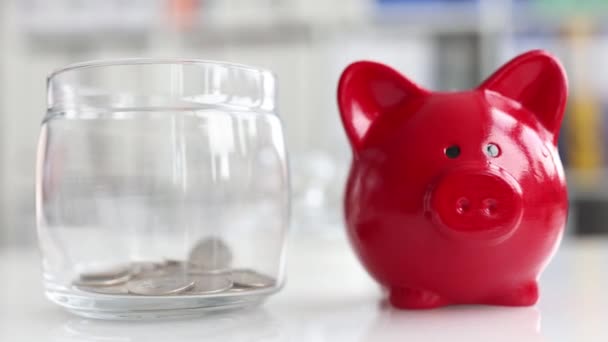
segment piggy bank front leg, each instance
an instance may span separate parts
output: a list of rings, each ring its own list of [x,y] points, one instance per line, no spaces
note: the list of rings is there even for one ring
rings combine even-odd
[[[451,303],[432,291],[403,287],[393,287],[389,289],[389,301],[393,307],[401,309],[429,309],[448,305]]]
[[[488,299],[485,304],[509,306],[532,306],[538,301],[539,295],[539,290],[537,281],[531,281],[507,290],[506,291]]]

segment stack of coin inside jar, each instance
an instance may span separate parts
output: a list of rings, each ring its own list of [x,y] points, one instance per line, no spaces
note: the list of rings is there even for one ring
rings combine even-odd
[[[232,254],[229,248],[222,240],[215,238],[207,238],[199,242],[191,251],[187,261],[175,260],[165,260],[161,262],[135,262],[125,265],[121,265],[101,271],[81,273],[72,284],[81,291],[110,295],[168,296],[175,295],[203,295],[221,293],[233,293],[273,287],[276,283],[276,279],[250,269],[231,268]]]

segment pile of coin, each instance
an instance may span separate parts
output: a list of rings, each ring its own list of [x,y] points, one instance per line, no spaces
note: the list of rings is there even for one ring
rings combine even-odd
[[[276,286],[276,279],[250,269],[231,268],[232,254],[229,248],[222,240],[214,238],[207,238],[199,242],[191,251],[187,261],[173,260],[165,260],[161,262],[135,262],[100,271],[81,273],[73,283],[78,290],[102,294],[159,296],[186,295],[198,295],[213,294],[223,292],[239,292]]]

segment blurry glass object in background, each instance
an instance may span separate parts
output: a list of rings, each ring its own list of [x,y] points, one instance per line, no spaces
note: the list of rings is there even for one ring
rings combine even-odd
[[[346,174],[346,163],[333,159],[329,153],[321,151],[312,151],[304,155],[298,156],[291,159],[293,198],[293,210],[296,215],[294,222],[296,228],[309,230],[318,237],[335,237],[338,233],[341,237],[343,232],[334,228],[342,225],[342,213],[343,175]]]

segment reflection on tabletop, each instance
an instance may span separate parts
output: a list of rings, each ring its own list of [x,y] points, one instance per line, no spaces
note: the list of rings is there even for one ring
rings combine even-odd
[[[459,341],[544,341],[540,328],[540,313],[535,307],[513,308],[482,306],[454,306],[434,310],[416,311],[402,311],[393,309],[382,303],[383,309],[370,325],[362,341],[400,341],[406,336],[416,341],[440,341],[448,339]]]
[[[540,331],[540,314],[536,308],[512,308],[469,306],[459,306],[419,312],[394,310],[382,304],[376,315],[370,315],[374,310],[341,310],[316,317],[320,323],[311,324],[313,317],[300,317],[302,322],[275,317],[261,308],[209,316],[204,319],[134,322],[98,321],[74,317],[52,331],[51,338],[52,342],[83,341],[131,341],[135,342],[160,341],[289,341],[293,340],[318,341],[401,341],[405,338],[415,338],[412,340],[441,341],[448,339],[455,341],[544,341]],[[345,334],[343,316],[350,316],[352,327],[351,332]]]
[[[162,341],[241,341],[245,340],[258,341],[281,341],[285,340],[277,323],[269,314],[262,309],[258,308],[244,311],[228,312],[207,317],[203,319],[174,320],[160,321],[104,321],[79,318],[75,316],[64,324],[53,331],[51,341],[55,342],[92,341],[131,341],[135,342]]]

